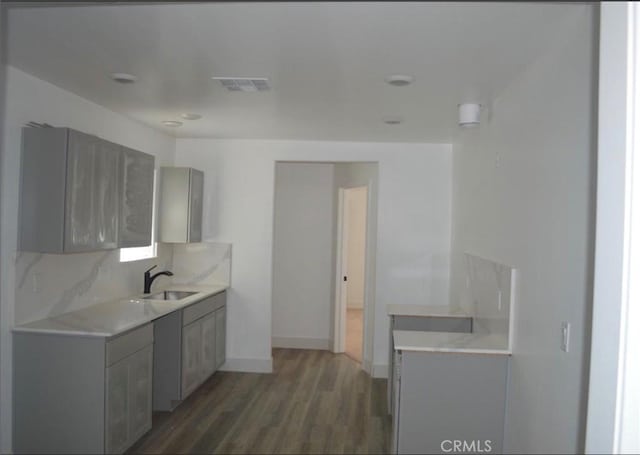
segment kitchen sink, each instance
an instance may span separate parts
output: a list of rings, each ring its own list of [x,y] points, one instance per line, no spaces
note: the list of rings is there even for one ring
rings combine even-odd
[[[184,299],[193,295],[198,293],[197,292],[187,291],[172,291],[168,290],[162,292],[156,293],[142,298],[144,299],[153,300],[168,300],[175,301]]]

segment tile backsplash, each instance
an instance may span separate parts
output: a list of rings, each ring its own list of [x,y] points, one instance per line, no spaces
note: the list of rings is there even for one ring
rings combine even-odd
[[[18,252],[16,259],[15,308],[15,323],[20,324],[83,308],[93,304],[143,293],[143,272],[157,263],[157,270],[173,270],[174,277],[160,276],[154,283],[154,289],[173,284],[192,284],[230,283],[231,244],[204,243],[186,245],[158,244],[158,258],[120,263],[118,250],[99,252],[57,255],[26,252]]]

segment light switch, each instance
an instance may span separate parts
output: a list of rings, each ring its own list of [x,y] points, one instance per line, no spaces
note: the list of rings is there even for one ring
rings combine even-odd
[[[561,329],[562,339],[561,347],[562,351],[567,352],[569,352],[570,332],[570,323],[566,321],[563,321],[561,325]]]

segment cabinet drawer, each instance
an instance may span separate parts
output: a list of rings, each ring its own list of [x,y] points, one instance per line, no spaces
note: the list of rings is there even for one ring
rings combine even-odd
[[[224,292],[222,292],[189,306],[183,310],[183,326],[185,326],[222,306],[225,302],[224,297]]]
[[[106,366],[109,366],[138,351],[148,345],[153,343],[153,324],[148,324],[135,330],[134,330],[107,342],[106,347]]]

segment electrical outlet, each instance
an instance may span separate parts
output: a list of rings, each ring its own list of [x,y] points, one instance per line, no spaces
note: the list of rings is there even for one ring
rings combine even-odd
[[[569,352],[570,332],[570,323],[564,320],[561,324],[561,336],[562,334],[561,350],[565,352]]]

